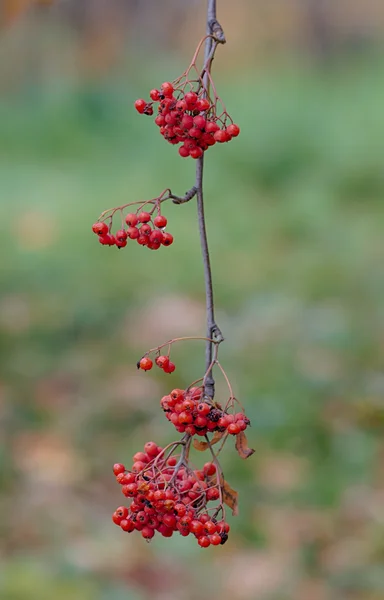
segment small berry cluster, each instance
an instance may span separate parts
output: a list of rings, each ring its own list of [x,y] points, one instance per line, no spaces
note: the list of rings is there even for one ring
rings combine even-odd
[[[202,548],[224,544],[228,538],[229,526],[224,519],[218,521],[217,517],[221,509],[207,508],[207,503],[221,499],[215,463],[206,463],[202,470],[191,469],[185,459],[173,453],[182,442],[172,444],[164,449],[153,442],[146,442],[143,452],[137,452],[133,457],[133,465],[128,471],[122,463],[114,464],[113,471],[124,495],[132,500],[129,507],[121,506],[117,508],[112,517],[113,522],[126,532],[139,531],[144,539],[151,540],[157,531],[164,537],[171,537],[175,531],[183,536],[194,535]]]
[[[99,241],[102,245],[115,246],[122,248],[126,246],[128,239],[135,240],[141,245],[153,250],[157,250],[162,246],[170,246],[173,242],[173,235],[163,230],[167,224],[167,218],[159,213],[152,221],[152,216],[150,212],[144,211],[137,213],[130,213],[126,215],[125,222],[127,229],[124,226],[113,235],[111,232],[112,219],[109,215],[110,223],[109,227],[105,221],[99,221],[93,224],[92,228],[93,232],[99,236]]]
[[[170,361],[169,357],[164,355],[159,355],[155,361],[156,365],[160,368],[166,373],[170,374],[174,372],[176,368],[176,365]],[[138,369],[141,369],[145,371],[151,370],[153,366],[153,362],[148,356],[144,356],[137,364]]]
[[[216,432],[227,433],[232,435],[236,435],[245,430],[250,423],[248,417],[242,412],[231,414],[227,411],[222,409],[218,402],[213,402],[207,397],[203,398],[203,391],[202,387],[192,387],[185,390],[179,389],[175,389],[161,399],[160,404],[167,418],[175,427],[178,432],[190,435],[204,436],[208,433]]]
[[[167,82],[162,84],[160,90],[154,89],[150,91],[151,102],[147,102],[143,99],[135,100],[135,108],[140,114],[153,115],[153,103],[158,103],[158,113],[155,119],[155,123],[160,129],[161,134],[171,145],[182,144],[179,149],[179,155],[185,158],[189,156],[196,159],[202,156],[204,151],[217,143],[224,143],[239,135],[240,129],[237,125],[231,122],[227,126],[227,119],[231,119],[227,114],[216,116],[216,103],[211,103],[204,87],[200,85],[196,92],[192,90],[186,92],[183,88],[178,89],[178,79],[174,84]]]

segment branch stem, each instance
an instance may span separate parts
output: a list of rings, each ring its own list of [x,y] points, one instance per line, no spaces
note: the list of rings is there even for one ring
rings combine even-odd
[[[204,380],[204,389],[205,395],[213,399],[215,391],[215,383],[210,366],[212,364],[213,352],[213,344],[210,340],[213,338],[219,342],[223,340],[221,332],[215,321],[212,275],[205,219],[203,188],[204,155],[197,159],[195,189],[196,187],[198,222],[201,248],[203,260],[205,285],[206,305],[206,337],[210,339],[206,342],[205,363],[205,367],[207,374]],[[216,8],[216,0],[208,0],[207,5],[207,22],[206,29],[207,37],[205,43],[205,54],[204,63],[206,67],[204,77],[205,89],[208,89],[209,82],[208,71],[208,65],[214,40],[210,36],[214,25],[217,29]]]

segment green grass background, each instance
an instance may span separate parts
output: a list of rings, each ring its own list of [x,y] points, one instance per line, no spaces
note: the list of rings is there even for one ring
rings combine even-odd
[[[193,184],[194,162],[180,159],[175,148],[164,143],[151,119],[135,114],[132,101],[170,74],[165,60],[123,83],[119,77],[100,83],[76,85],[52,77],[48,84],[27,83],[17,94],[3,96],[0,106],[0,432],[0,533],[1,543],[0,596],[6,600],[114,600],[222,598],[259,600],[316,599],[379,600],[384,592],[383,545],[384,312],[383,173],[384,140],[382,54],[344,57],[330,66],[307,65],[297,59],[219,77],[220,92],[242,132],[238,139],[206,153],[206,208],[218,320],[226,338],[221,359],[253,423],[248,438],[257,453],[243,463],[229,442],[223,457],[225,476],[240,493],[240,516],[231,520],[232,534],[225,547],[203,551],[188,538],[156,539],[149,546],[138,537],[123,535],[109,519],[121,498],[110,469],[114,461],[126,461],[147,439],[168,443],[175,435],[158,410],[159,399],[173,387],[184,386],[203,374],[203,349],[197,341],[175,349],[176,373],[169,378],[161,373],[136,374],[134,365],[143,352],[175,335],[204,333],[204,288],[194,202],[164,208],[175,243],[171,248],[152,253],[132,243],[122,251],[100,247],[90,227],[103,210],[133,200],[152,198],[168,187],[180,195]],[[176,73],[182,68],[175,60],[170,69]],[[219,380],[218,397],[226,394]]]

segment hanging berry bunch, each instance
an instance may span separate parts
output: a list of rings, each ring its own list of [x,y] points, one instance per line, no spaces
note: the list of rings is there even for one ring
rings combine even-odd
[[[167,224],[167,218],[161,214],[161,203],[172,197],[169,190],[165,190],[159,197],[142,202],[135,202],[126,204],[122,206],[104,211],[99,218],[97,222],[93,224],[92,229],[94,233],[98,235],[99,241],[102,245],[115,246],[122,248],[126,246],[129,239],[134,240],[140,245],[145,246],[152,250],[157,250],[162,246],[170,246],[173,242],[173,237],[171,233],[165,231]],[[119,224],[120,228],[113,233],[113,219],[117,212],[120,216],[121,220]],[[139,205],[135,212],[129,212],[125,216],[124,211],[129,207],[133,207]]]
[[[148,541],[153,538],[156,532],[165,537],[171,537],[175,531],[183,536],[194,535],[201,547],[221,545],[228,539],[229,526],[225,519],[225,505],[229,506],[235,515],[237,511],[237,494],[224,479],[218,457],[229,435],[236,436],[236,448],[243,459],[249,457],[253,452],[248,446],[244,431],[250,423],[237,399],[233,395],[232,388],[225,372],[218,360],[218,349],[220,341],[209,340],[215,347],[212,361],[204,376],[186,389],[174,389],[159,402],[167,418],[184,437],[162,448],[153,442],[147,442],[142,450],[133,455],[133,464],[129,470],[121,463],[114,464],[113,471],[124,495],[132,500],[129,506],[120,506],[113,514],[112,519],[123,531],[130,532],[137,530]],[[228,386],[229,398],[224,406],[215,401],[205,393],[205,383],[215,365],[219,368]],[[153,353],[157,355],[155,363],[167,372],[164,366],[170,363],[169,356],[171,346],[176,342],[193,339],[207,338],[176,338],[148,351],[137,364],[139,368],[145,371],[152,369],[153,363],[149,355]],[[210,450],[212,461],[205,464],[201,470],[195,468],[190,461],[190,449],[192,442],[194,448],[200,451]],[[168,355],[161,354],[161,349],[168,345]],[[221,445],[216,453],[212,447],[220,441]],[[241,410],[235,413],[236,403]],[[197,436],[204,437],[205,441],[199,440]]]
[[[185,157],[200,158],[207,149],[217,143],[229,142],[233,138],[238,136],[240,132],[239,126],[234,124],[216,90],[211,73],[211,65],[216,46],[219,42],[211,35],[213,41],[211,52],[201,71],[196,65],[203,43],[207,38],[203,39],[199,44],[188,69],[172,83],[168,82],[163,83],[160,88],[151,90],[150,94],[151,101],[147,102],[143,99],[136,100],[135,105],[136,110],[141,114],[152,116],[154,112],[153,106],[157,104],[157,115],[154,121],[159,128],[160,133],[168,142],[174,145],[180,144],[179,151],[180,156]]]
[[[151,540],[157,532],[164,537],[171,537],[175,531],[185,537],[191,534],[197,539],[197,543],[202,547],[221,545],[226,542],[230,527],[223,518],[217,518],[221,510],[220,506],[223,500],[221,486],[222,474],[217,472],[217,466],[212,462],[206,463],[201,471],[190,466],[188,457],[191,439],[173,443],[163,448],[152,442],[147,442],[141,452],[137,452],[133,457],[133,464],[129,470],[121,463],[114,464],[113,470],[122,492],[131,502],[129,506],[119,506],[112,515],[113,522],[126,532],[139,531],[144,539]]]
[[[120,506],[113,514],[113,522],[126,532],[138,531],[149,542],[157,532],[164,537],[171,537],[175,531],[184,536],[193,535],[202,548],[223,545],[228,538],[229,526],[226,520],[225,507],[229,506],[236,515],[238,495],[225,480],[218,458],[227,440],[235,437],[235,447],[242,458],[247,458],[255,452],[248,447],[245,431],[250,423],[241,405],[234,395],[228,378],[218,359],[219,344],[225,340],[214,318],[212,278],[205,223],[203,193],[203,172],[204,152],[212,145],[229,141],[239,135],[240,129],[232,120],[217,93],[211,74],[212,61],[218,44],[225,43],[224,33],[216,18],[216,0],[208,0],[207,24],[210,32],[199,44],[188,69],[172,83],[166,82],[150,92],[150,102],[140,99],[134,104],[140,114],[154,115],[154,105],[157,111],[155,122],[164,138],[173,145],[180,144],[179,155],[196,159],[196,183],[182,196],[175,196],[168,188],[154,199],[129,203],[103,212],[92,228],[102,245],[125,247],[129,240],[135,240],[140,244],[154,250],[173,244],[173,236],[165,230],[168,221],[162,212],[163,202],[171,199],[176,205],[188,202],[196,196],[198,221],[205,277],[207,329],[206,337],[177,338],[146,352],[136,365],[140,370],[149,371],[155,365],[169,375],[177,368],[170,358],[170,351],[175,342],[192,339],[205,340],[205,375],[183,389],[174,389],[160,400],[160,405],[166,417],[182,437],[163,448],[152,442],[147,442],[142,450],[135,454],[130,469],[120,462],[114,465],[113,472],[124,496],[129,499],[129,506]],[[214,369],[218,369],[226,382],[228,390],[222,403],[215,401]],[[201,470],[192,465],[190,458],[191,447],[198,451],[210,451],[210,459]],[[204,65],[199,69],[197,65],[199,54],[205,41]],[[121,220],[114,229],[114,219],[117,214]]]

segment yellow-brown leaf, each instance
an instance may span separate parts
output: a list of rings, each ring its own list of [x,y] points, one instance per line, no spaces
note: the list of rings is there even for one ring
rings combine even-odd
[[[232,509],[232,514],[237,517],[238,514],[238,492],[231,488],[229,484],[224,480],[222,482],[222,488],[223,502]]]
[[[209,444],[205,441],[199,440],[195,437],[193,440],[193,445],[196,450],[200,451],[204,451],[208,449],[209,448]],[[223,436],[225,432],[222,432],[216,431],[210,441],[211,446],[215,444],[220,441]]]
[[[251,456],[255,451],[255,450],[248,447],[247,437],[246,436],[243,430],[240,433],[236,435],[236,441],[235,446],[241,458],[245,459]]]

